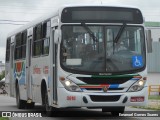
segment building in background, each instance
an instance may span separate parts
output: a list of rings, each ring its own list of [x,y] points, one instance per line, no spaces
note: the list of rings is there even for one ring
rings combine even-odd
[[[149,53],[147,57],[148,57],[147,65],[148,69],[148,72],[154,72],[159,73],[160,71],[160,22],[146,22],[145,25],[149,31],[150,30],[151,30],[152,42],[153,40],[152,47],[152,53]]]
[[[145,26],[146,26],[148,30],[151,30],[152,38],[153,42],[160,42],[160,22],[145,22]]]
[[[1,62],[3,61],[0,61],[0,75],[2,72],[3,71],[5,70],[5,64]]]

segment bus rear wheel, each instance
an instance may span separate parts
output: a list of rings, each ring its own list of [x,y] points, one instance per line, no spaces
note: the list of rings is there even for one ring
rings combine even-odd
[[[21,100],[20,98],[20,94],[19,87],[20,86],[16,85],[16,100],[17,108],[20,109],[24,109],[26,106],[26,101],[25,100]]]
[[[119,116],[119,113],[123,113],[120,111],[112,111],[111,114],[113,116]]]

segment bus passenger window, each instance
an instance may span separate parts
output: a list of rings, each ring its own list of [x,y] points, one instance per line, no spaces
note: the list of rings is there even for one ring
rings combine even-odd
[[[19,59],[23,59],[26,58],[26,45],[27,35],[27,31],[23,31],[25,32],[19,33],[15,36],[16,41],[15,52],[15,60]]]
[[[47,38],[43,40],[43,54],[49,54],[49,38]]]
[[[27,35],[27,31],[24,31],[22,34],[22,58],[26,58],[26,47]]]
[[[38,25],[34,28],[34,37],[33,50],[33,56],[40,56],[42,53],[42,39],[41,41],[42,37],[42,25],[40,24]]]
[[[9,38],[7,39],[6,52],[6,61],[7,63],[10,59],[10,46],[11,38]]]
[[[39,25],[35,27],[35,37],[34,41],[38,40],[42,38],[42,25],[40,23]]]
[[[18,33],[15,37],[16,41],[15,52],[15,60],[23,58],[22,57],[22,48],[21,50],[22,47],[21,46],[22,42],[21,37],[21,33]]]
[[[50,32],[50,21],[43,23],[42,31],[43,33],[42,46],[42,54],[45,55],[49,54],[49,42],[50,38],[49,40]]]

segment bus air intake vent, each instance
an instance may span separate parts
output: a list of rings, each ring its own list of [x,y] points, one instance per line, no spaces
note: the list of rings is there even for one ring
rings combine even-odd
[[[90,95],[91,100],[94,102],[115,102],[119,100],[120,99],[120,95],[104,96],[102,95],[103,96],[97,95]]]

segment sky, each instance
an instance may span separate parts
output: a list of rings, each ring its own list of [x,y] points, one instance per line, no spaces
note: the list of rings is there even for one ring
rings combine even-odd
[[[158,0],[0,0],[0,61],[6,62],[5,61],[5,56],[6,38],[8,33],[35,19],[46,14],[60,6],[64,4],[102,4],[123,5],[137,6],[138,7],[141,9],[146,21],[153,21],[160,22],[160,1]]]

